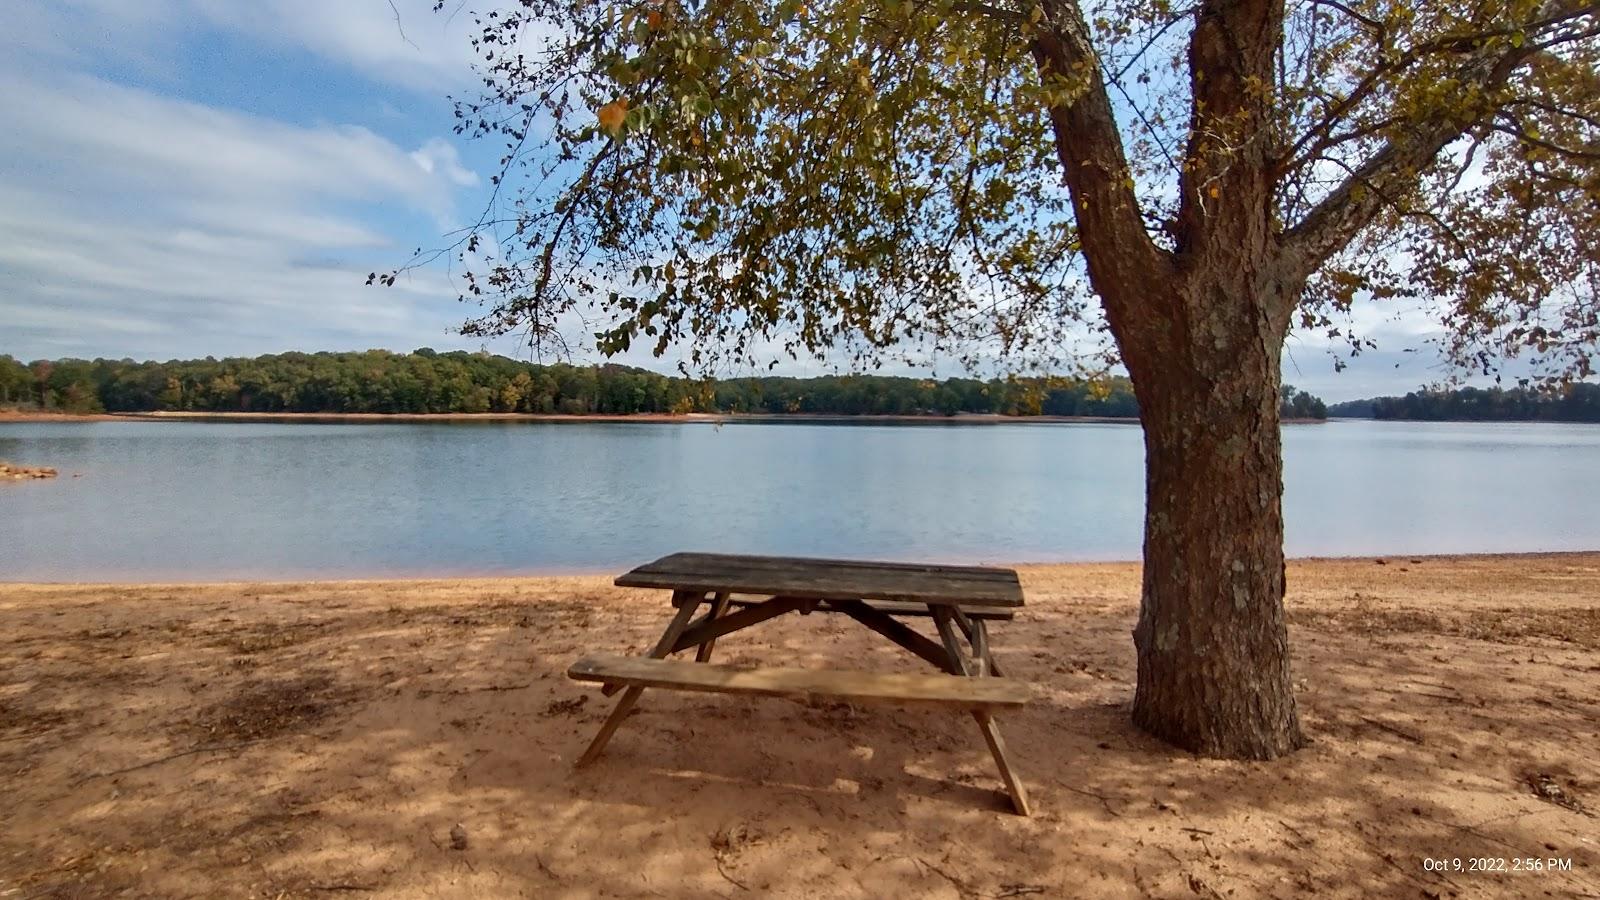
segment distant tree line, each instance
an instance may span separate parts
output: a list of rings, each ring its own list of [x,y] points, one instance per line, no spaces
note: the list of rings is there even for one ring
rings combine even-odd
[[[1296,419],[1326,420],[1329,409],[1321,399],[1285,384],[1281,389],[1281,398],[1280,417],[1286,420]]]
[[[80,413],[150,411],[380,413],[471,413],[494,412],[584,414],[681,413],[908,415],[1003,414],[1137,418],[1138,408],[1129,382],[1124,377],[1092,382],[1057,379],[933,379],[860,375],[807,378],[774,377],[695,380],[623,366],[539,365],[485,353],[447,352],[423,348],[407,355],[378,350],[355,353],[286,353],[259,357],[158,362],[67,359],[26,363],[0,354],[0,404]],[[1326,408],[1319,399],[1285,386],[1283,412],[1286,418],[1325,418]]]
[[[1334,416],[1396,420],[1459,421],[1531,421],[1600,422],[1600,384],[1574,383],[1557,390],[1474,388],[1411,392],[1402,397],[1382,397],[1334,404],[1329,411]]]

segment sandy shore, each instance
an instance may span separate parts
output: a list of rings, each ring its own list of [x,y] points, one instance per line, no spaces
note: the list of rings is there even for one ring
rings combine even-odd
[[[562,674],[574,657],[590,651],[638,652],[655,639],[668,611],[662,595],[612,588],[604,577],[432,582],[0,587],[0,896],[986,897],[1600,897],[1600,553],[1529,556],[1300,561],[1289,568],[1290,608],[1302,713],[1313,744],[1293,757],[1264,765],[1198,760],[1145,737],[1129,725],[1138,567],[1126,564],[1027,567],[1027,609],[993,631],[997,655],[1014,675],[1039,684],[1040,701],[1000,720],[1038,811],[1030,820],[1006,814],[991,763],[972,721],[959,714],[650,691],[593,769],[569,768],[611,704]],[[840,616],[785,617],[717,645],[723,662],[916,668],[906,655]],[[1428,871],[1426,859],[1537,860],[1544,871]]]
[[[74,423],[108,421],[115,421],[125,417],[109,414],[87,413],[83,414],[10,409],[0,409],[0,424],[15,422],[70,422]]]

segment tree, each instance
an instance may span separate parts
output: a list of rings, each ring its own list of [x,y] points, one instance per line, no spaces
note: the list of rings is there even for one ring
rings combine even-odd
[[[600,324],[595,346],[609,355],[646,339],[656,352],[688,345],[690,366],[770,361],[773,352],[843,354],[855,365],[902,353],[1047,367],[1124,365],[1141,408],[1147,457],[1145,544],[1134,721],[1183,748],[1226,757],[1273,758],[1301,745],[1283,613],[1279,354],[1290,328],[1321,329],[1363,348],[1344,316],[1357,299],[1434,298],[1452,360],[1490,367],[1498,355],[1527,353],[1553,377],[1591,372],[1600,270],[1600,81],[1594,67],[1600,14],[1580,0],[1490,0],[1452,5],[1402,0],[1115,0],[1087,6],[1068,0],[647,0],[634,4],[525,0],[518,8],[477,18],[484,96],[457,104],[458,132],[505,141],[492,205],[459,244],[413,260],[418,265],[454,251],[466,268],[463,295],[487,306],[464,330],[472,334],[526,333],[537,346],[559,341],[574,309]]]
[[[9,404],[15,402],[27,402],[30,392],[29,385],[32,377],[27,367],[9,355],[0,354],[0,404]]]

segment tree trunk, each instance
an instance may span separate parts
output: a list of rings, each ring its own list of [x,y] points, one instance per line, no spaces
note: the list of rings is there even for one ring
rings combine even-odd
[[[1132,718],[1139,727],[1180,747],[1212,757],[1270,759],[1303,745],[1293,694],[1283,601],[1285,587],[1281,444],[1279,429],[1280,353],[1288,315],[1272,316],[1264,310],[1285,308],[1271,290],[1235,274],[1195,291],[1193,280],[1174,304],[1180,325],[1166,334],[1161,359],[1135,346],[1124,346],[1140,404],[1146,448],[1147,496],[1141,612],[1134,634],[1139,674]]]

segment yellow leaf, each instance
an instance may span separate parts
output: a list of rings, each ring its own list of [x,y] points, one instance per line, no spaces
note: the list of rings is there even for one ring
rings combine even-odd
[[[1213,185],[1209,187],[1207,192],[1210,197],[1214,199],[1220,197],[1220,187]]]
[[[618,99],[598,109],[597,116],[602,127],[614,135],[618,133],[622,126],[629,106],[625,98]]]

